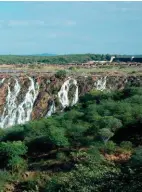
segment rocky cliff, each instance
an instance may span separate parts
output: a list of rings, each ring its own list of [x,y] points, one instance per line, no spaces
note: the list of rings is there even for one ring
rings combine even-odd
[[[43,75],[34,75],[30,76],[22,75],[1,75],[0,78],[0,127],[4,128],[12,126],[16,124],[22,124],[30,120],[49,116],[57,111],[62,111],[66,107],[75,105],[78,101],[80,96],[84,94],[94,88],[101,91],[105,89],[109,90],[116,89],[123,89],[126,85],[137,86],[142,86],[142,76],[103,76],[99,75],[85,76],[76,76],[68,77],[63,79],[57,78],[53,75],[49,74]]]

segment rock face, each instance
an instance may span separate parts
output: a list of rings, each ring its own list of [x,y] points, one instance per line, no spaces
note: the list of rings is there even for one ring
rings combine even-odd
[[[128,77],[120,76],[96,76],[98,75],[90,76],[82,76],[70,77],[63,79],[56,78],[54,75],[50,75],[20,76],[6,76],[2,75],[4,76],[0,76],[0,127],[4,128],[12,126],[16,124],[22,124],[30,120],[46,117],[50,116],[57,111],[61,111],[66,107],[75,105],[78,101],[80,96],[91,90],[93,88],[103,91],[104,90],[123,89],[126,85],[137,86],[142,86],[142,76],[126,76]]]

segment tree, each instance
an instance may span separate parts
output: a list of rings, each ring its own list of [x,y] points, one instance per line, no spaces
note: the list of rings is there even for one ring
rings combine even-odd
[[[58,147],[63,146],[68,146],[69,144],[67,137],[66,138],[64,129],[60,127],[60,128],[52,126],[51,126],[49,127],[48,128],[47,133],[47,137],[50,142],[54,145]]]
[[[8,168],[13,171],[17,171],[18,172],[22,170],[22,169],[26,167],[26,164],[23,158],[21,157],[24,156],[26,154],[27,150],[27,148],[23,142],[19,141],[16,141],[12,142],[1,142],[0,145],[0,160],[1,164],[3,164]]]
[[[100,123],[100,125],[101,123],[103,127],[109,127],[107,128],[111,129],[111,131],[115,132],[117,130],[122,127],[122,123],[121,120],[118,119],[112,116],[105,116],[107,117],[103,117]]]
[[[12,172],[12,173],[17,172],[23,172],[21,171],[26,170],[27,166],[27,165],[26,161],[22,158],[18,156],[14,156],[10,158],[7,165],[8,167]]]
[[[62,78],[61,79],[66,77],[66,73],[67,74],[65,70],[60,70],[54,75],[58,78]]]
[[[107,191],[115,191],[114,189],[116,188],[116,184],[118,181],[117,179],[115,180],[115,174],[116,176],[119,174],[120,170],[116,168],[112,165],[106,165],[102,163],[102,164],[95,161],[95,162],[92,160],[85,164],[87,165],[79,164],[76,165],[74,170],[69,172],[70,173],[63,173],[58,176],[53,177],[47,184],[44,191],[53,192],[51,191],[70,192],[79,192],[79,191],[84,192],[88,192],[95,191],[95,192],[106,191],[104,190],[107,186],[111,185],[109,189],[109,186]],[[113,179],[115,182],[112,184]],[[114,184],[115,184],[114,187],[113,184]],[[107,183],[106,181],[107,179]],[[105,184],[105,188],[104,186]]]
[[[109,139],[115,134],[112,132],[107,128],[102,128],[99,132],[99,134],[104,143],[106,144]]]

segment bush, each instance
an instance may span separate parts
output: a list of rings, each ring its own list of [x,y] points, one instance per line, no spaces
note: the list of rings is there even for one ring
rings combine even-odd
[[[20,188],[23,190],[21,191],[30,192],[39,192],[38,183],[36,180],[30,180],[20,183]]]
[[[9,172],[0,170],[0,191],[3,191],[7,182],[12,180],[12,177]]]
[[[27,163],[23,158],[19,157],[12,157],[8,162],[8,167],[11,171],[12,169],[12,173],[17,172],[21,172],[26,170],[27,168]]]
[[[69,66],[69,70],[75,71],[76,69],[76,67],[72,67],[74,66],[70,67]]]
[[[129,141],[123,141],[120,143],[120,147],[125,150],[127,151],[131,151],[132,149],[132,143]]]
[[[47,138],[50,142],[51,143],[56,146],[58,147],[65,146],[69,146],[68,138],[65,136],[65,132],[64,129],[52,126],[48,128],[47,133]]]
[[[102,128],[101,130],[100,128],[99,134],[102,139],[104,143],[107,143],[110,138],[115,134],[112,132],[107,128]]]
[[[61,79],[66,77],[67,73],[65,70],[60,70],[55,74],[55,78],[56,77]]]
[[[58,152],[56,155],[56,159],[60,161],[66,161],[67,159],[67,157],[65,153],[63,152]]]
[[[12,142],[1,142],[0,145],[0,160],[2,165],[8,167],[6,168],[10,168],[10,170],[14,171],[19,172],[25,168],[26,168],[26,163],[22,158],[22,156],[26,154],[27,150],[27,147],[20,141],[16,141]]]
[[[138,147],[133,154],[131,158],[130,162],[132,165],[133,166],[139,166],[137,167],[142,166],[142,147]]]
[[[104,146],[102,149],[107,153],[110,154],[114,153],[116,150],[116,144],[112,141],[108,141]]]
[[[114,175],[115,175],[119,174],[119,170],[112,166],[108,166],[99,164],[92,164],[85,166],[84,166],[81,164],[75,166],[77,167],[72,171],[69,173],[61,174],[57,177],[53,177],[50,182],[46,185],[45,190],[45,192],[51,192],[55,191],[66,192],[79,192],[79,191],[83,192],[87,192],[96,191],[94,192],[104,191],[104,185],[109,185],[110,182],[110,185],[113,177],[114,179]],[[112,188],[110,187],[108,191],[114,191],[114,190],[113,186]],[[108,180],[107,178],[108,176],[110,176]],[[107,183],[106,180],[106,178],[107,179]]]

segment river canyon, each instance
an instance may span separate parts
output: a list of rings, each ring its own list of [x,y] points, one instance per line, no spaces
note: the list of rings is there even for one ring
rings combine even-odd
[[[80,97],[92,89],[100,90],[101,91],[105,90],[110,91],[116,89],[123,89],[126,85],[135,86],[142,86],[142,76],[115,76],[117,75],[111,76],[98,75],[82,76],[72,76],[64,78],[56,78],[54,74],[34,75],[7,75],[1,74],[0,79],[0,128],[5,128],[10,127],[17,124],[23,124],[31,120],[38,119],[51,116],[55,112],[63,111],[67,107],[75,105],[79,100]]]

